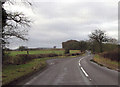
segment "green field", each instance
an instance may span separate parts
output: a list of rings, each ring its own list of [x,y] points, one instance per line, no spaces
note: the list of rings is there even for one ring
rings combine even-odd
[[[60,54],[64,54],[64,50],[31,50],[30,49],[29,54],[47,54],[51,53]],[[8,54],[9,52],[10,56],[14,56],[18,54],[27,54],[27,51],[9,51]]]
[[[64,54],[65,50],[55,50],[51,49],[53,50],[49,49],[51,50],[31,50],[30,49],[29,54],[47,54],[51,53],[60,54]],[[9,51],[7,52],[11,55],[9,56],[14,56],[18,54],[27,54],[27,51]],[[70,53],[74,53],[81,52],[79,50],[70,50]]]
[[[71,55],[73,53],[80,53],[80,50],[70,50]]]

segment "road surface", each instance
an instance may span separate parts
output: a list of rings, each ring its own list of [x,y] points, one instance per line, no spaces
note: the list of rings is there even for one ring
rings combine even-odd
[[[100,66],[95,63],[91,62],[90,59],[94,56],[90,55],[87,55],[87,54],[85,55],[80,57],[74,58],[52,59],[47,61],[48,65],[48,68],[30,78],[29,80],[21,82],[19,85],[24,83],[24,85],[118,85],[118,72],[113,70],[111,70],[105,67]]]

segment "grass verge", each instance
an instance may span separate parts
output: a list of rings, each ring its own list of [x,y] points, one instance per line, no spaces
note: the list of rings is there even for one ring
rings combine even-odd
[[[118,67],[119,67],[120,63],[120,62],[109,60],[111,59],[105,58],[104,58],[100,56],[97,54],[96,54],[93,59],[94,60],[90,60],[102,66],[104,66],[110,69],[111,69],[115,70],[120,71]]]
[[[11,65],[5,66],[3,67],[2,80],[2,85],[4,85],[8,84],[13,81],[21,77],[26,76],[26,75],[32,73],[30,72],[34,72],[38,70],[39,69],[41,69],[45,67],[46,66],[46,62],[44,60],[38,59],[33,59],[33,60],[25,64],[17,65]]]

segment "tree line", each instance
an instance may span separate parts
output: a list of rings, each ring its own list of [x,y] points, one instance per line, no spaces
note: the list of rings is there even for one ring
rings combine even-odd
[[[96,30],[92,31],[94,32],[90,32],[92,33],[87,36],[89,36],[89,40],[83,41],[85,40],[79,41],[75,40],[71,40],[64,42],[62,42],[62,46],[65,50],[66,55],[68,52],[69,54],[69,50],[81,50],[81,52],[85,52],[85,50],[90,50],[94,53],[101,53],[105,51],[109,51],[117,48],[118,47],[117,42],[118,41],[114,38],[111,38],[106,35],[105,31],[99,30],[100,29]]]

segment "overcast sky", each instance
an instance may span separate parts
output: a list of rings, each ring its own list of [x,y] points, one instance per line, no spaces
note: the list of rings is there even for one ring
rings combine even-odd
[[[106,31],[107,35],[109,36],[117,39],[118,37],[118,0],[102,0],[98,2],[98,0],[83,0],[85,1],[79,0],[37,0],[33,2],[32,0],[29,2],[32,2],[33,6],[24,5],[19,3],[18,5],[17,3],[14,5],[5,5],[6,9],[10,11],[17,11],[22,12],[28,16],[32,21],[31,27],[29,29],[28,36],[26,36],[30,39],[26,42],[22,41],[14,38],[15,39],[10,40],[10,42],[13,42],[10,45],[11,48],[16,48],[21,45],[27,46],[30,47],[51,47],[56,46],[60,48],[62,45],[61,43],[68,40],[87,40],[89,39],[88,35],[93,31],[96,29],[100,29]]]

